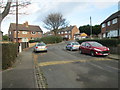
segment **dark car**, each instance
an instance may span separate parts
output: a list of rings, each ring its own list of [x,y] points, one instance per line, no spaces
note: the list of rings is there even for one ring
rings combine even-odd
[[[93,41],[85,41],[87,42],[83,42],[80,47],[80,49],[79,47],[80,53],[86,53],[92,55],[90,56],[101,55],[106,56],[110,54],[109,52],[109,48],[105,46],[104,46],[101,44],[97,42]]]

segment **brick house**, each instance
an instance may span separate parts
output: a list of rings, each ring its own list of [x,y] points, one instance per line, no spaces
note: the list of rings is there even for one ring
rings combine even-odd
[[[79,33],[79,29],[75,26],[71,26],[61,29],[58,30],[57,34],[64,38],[68,39],[69,40],[75,40],[75,34]]]
[[[28,25],[28,22],[23,23],[25,24],[18,24],[18,42],[28,42],[29,40],[33,40],[39,38],[41,38],[43,33],[43,32],[39,26],[33,25]],[[9,36],[9,40],[13,42],[16,42],[16,24],[15,23],[11,23],[9,28],[8,35]]]
[[[54,35],[54,32],[50,31],[49,31],[45,33],[44,32],[43,37]]]
[[[118,11],[115,13],[114,13],[110,16],[104,21],[101,23],[101,34],[103,38],[111,38],[112,37],[116,38],[120,38],[120,10]]]

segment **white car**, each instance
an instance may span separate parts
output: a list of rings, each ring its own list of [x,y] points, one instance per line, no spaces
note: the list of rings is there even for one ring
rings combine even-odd
[[[77,42],[71,42],[66,45],[66,50],[71,50],[71,51],[75,50],[79,50],[80,44]]]
[[[42,51],[46,51],[47,53],[47,45],[46,44],[42,42],[43,43],[37,43],[34,48],[34,52]]]

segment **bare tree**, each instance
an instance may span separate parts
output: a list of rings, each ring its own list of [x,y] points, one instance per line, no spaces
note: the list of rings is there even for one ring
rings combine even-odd
[[[2,21],[10,12],[10,8],[12,8],[16,7],[15,1],[13,5],[13,0],[7,0],[7,2],[8,3],[4,4],[3,0],[0,0],[0,9],[1,9],[5,9],[1,12],[1,10],[0,11],[0,26]],[[25,0],[21,2],[18,6],[24,7],[30,4],[32,4],[28,1]],[[11,10],[12,14],[15,10]]]
[[[57,32],[59,28],[62,28],[67,26],[68,24],[68,23],[64,17],[63,19],[63,15],[60,13],[52,13],[48,15],[43,22],[45,25],[44,24],[45,28],[46,28],[53,31],[56,36],[57,34]]]

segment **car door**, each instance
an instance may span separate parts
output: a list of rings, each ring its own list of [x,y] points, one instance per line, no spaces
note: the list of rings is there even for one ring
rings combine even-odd
[[[91,45],[88,43],[86,43],[85,46],[85,52],[89,54],[91,50]]]
[[[85,43],[82,43],[80,47],[80,48],[84,54],[85,52]]]
[[[68,43],[67,45],[67,49],[70,49],[71,47],[71,43]]]

